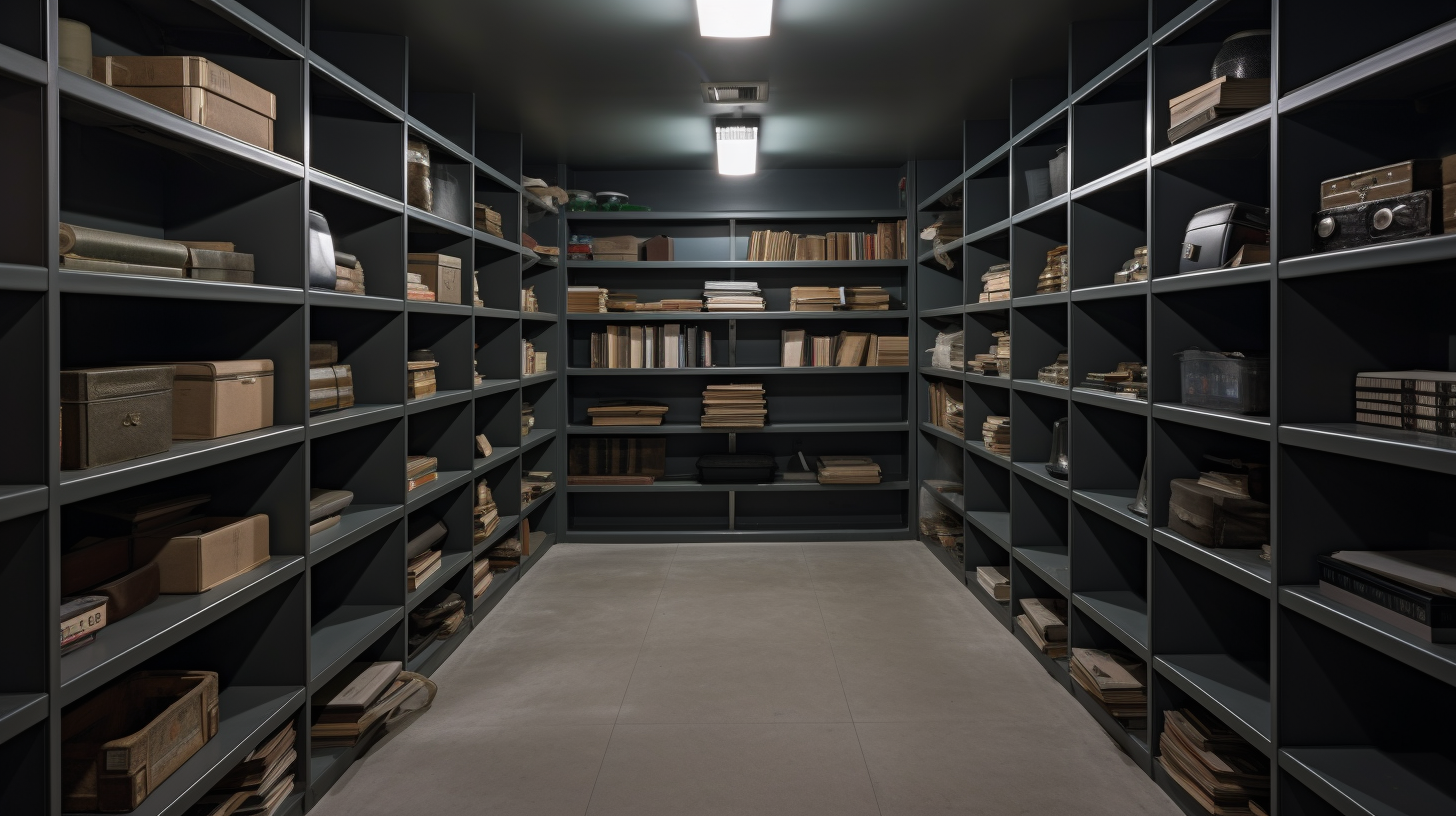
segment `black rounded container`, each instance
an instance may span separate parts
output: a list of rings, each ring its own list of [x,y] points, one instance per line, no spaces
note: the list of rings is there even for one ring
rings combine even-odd
[[[1224,77],[1243,79],[1266,79],[1271,77],[1271,33],[1269,29],[1240,31],[1225,39],[1214,60],[1211,72],[1212,79]]]

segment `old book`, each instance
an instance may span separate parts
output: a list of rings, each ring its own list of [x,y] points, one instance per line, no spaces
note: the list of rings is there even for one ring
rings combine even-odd
[[[415,478],[436,471],[439,462],[436,457],[421,455],[411,455],[406,457],[406,478]]]
[[[63,223],[59,223],[59,254],[73,257],[170,268],[185,268],[188,260],[188,247],[182,242],[139,236]]]
[[[481,457],[488,457],[492,455],[493,449],[485,434],[479,434],[475,437],[476,449]]]
[[[221,282],[249,284],[254,283],[254,272],[250,270],[242,270],[199,268],[193,268],[187,269],[187,276],[192,279]]]
[[[1038,649],[1044,654],[1051,658],[1059,658],[1067,656],[1067,641],[1049,641],[1042,635],[1031,621],[1027,614],[1015,616],[1017,624]]]
[[[1030,598],[1021,600],[1021,609],[1040,637],[1047,641],[1067,641],[1066,621],[1067,617],[1067,605],[1064,599],[1047,599]]]
[[[342,717],[362,715],[365,711],[397,678],[404,665],[399,661],[386,661],[371,663],[354,663],[341,672],[314,695],[314,711],[321,715],[320,721],[340,722]]]
[[[442,552],[438,550],[431,550],[411,560],[407,566],[407,591],[415,591],[431,575],[441,567]]]
[[[249,253],[208,249],[189,248],[188,268],[239,270],[253,271],[255,267],[254,256]]]
[[[1270,79],[1243,79],[1224,76],[1213,80],[1169,100],[1170,129],[1176,127],[1194,118],[1207,109],[1223,108],[1223,113],[1252,109],[1270,103]]]
[[[839,347],[835,362],[835,366],[854,367],[861,366],[870,334],[863,332],[841,332],[839,339]]]
[[[798,367],[803,364],[804,356],[804,344],[806,333],[804,329],[791,329],[781,331],[781,367]]]
[[[62,257],[60,265],[62,269],[78,271],[139,275],[160,277],[187,278],[187,270],[179,268],[154,266],[114,261],[82,258]]]
[[[984,566],[976,568],[977,583],[997,602],[1009,602],[1010,598],[1009,568],[1004,566]]]

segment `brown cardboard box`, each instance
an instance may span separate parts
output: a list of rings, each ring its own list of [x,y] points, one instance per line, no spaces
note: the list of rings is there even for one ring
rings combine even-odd
[[[255,430],[273,425],[274,362],[266,359],[248,360],[184,362],[175,363],[176,374],[173,391],[173,439],[211,439]]]
[[[656,236],[646,240],[643,245],[643,252],[644,260],[651,261],[675,261],[673,238],[666,236]]]
[[[193,594],[203,592],[263,564],[269,557],[269,520],[266,514],[243,517],[209,517],[189,522],[135,539],[136,557],[139,563],[155,558],[161,573],[161,592],[165,594]]]
[[[192,56],[94,56],[92,77],[108,85],[120,87],[192,87],[206,90],[226,98],[272,120],[277,118],[276,95],[234,74],[205,58]]]
[[[461,268],[461,260],[455,257],[431,253],[409,253],[408,258],[408,272],[422,275],[421,281],[436,294],[436,302],[456,304],[462,304]]]
[[[642,240],[634,236],[615,236],[613,237],[595,237],[592,242],[592,250],[594,257],[598,258],[602,255],[623,254],[631,254],[635,261],[640,255]]]
[[[118,87],[117,89],[208,128],[267,150],[273,150],[273,120],[208,90],[191,87]]]

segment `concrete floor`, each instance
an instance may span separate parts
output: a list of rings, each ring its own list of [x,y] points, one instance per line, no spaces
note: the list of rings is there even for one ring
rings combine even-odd
[[[622,816],[1020,814],[1178,814],[1176,806],[1114,745],[1096,723],[918,542],[808,544],[556,545],[435,674],[440,691],[432,711],[358,761],[313,812],[319,816],[399,816],[403,814],[500,814],[504,816]]]

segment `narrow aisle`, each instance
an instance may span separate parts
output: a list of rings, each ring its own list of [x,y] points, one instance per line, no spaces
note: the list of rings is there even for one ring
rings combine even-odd
[[[807,544],[556,545],[434,676],[441,690],[432,711],[356,763],[312,813],[316,816],[397,816],[401,814],[501,814],[505,816],[696,816],[725,814],[916,816],[923,814],[1177,814],[1178,808],[1117,748],[1094,721],[917,541]]]

